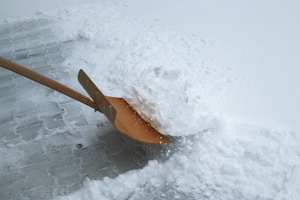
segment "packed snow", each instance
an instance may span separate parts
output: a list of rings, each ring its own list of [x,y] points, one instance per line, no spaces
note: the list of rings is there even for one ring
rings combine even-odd
[[[142,169],[129,171],[114,178],[106,177],[100,180],[86,180],[83,188],[66,196],[57,197],[56,199],[90,199],[209,199],[300,199],[300,133],[298,129],[281,126],[279,122],[268,124],[266,119],[259,124],[255,121],[244,118],[226,113],[217,109],[230,104],[224,103],[232,100],[227,95],[235,92],[236,88],[246,90],[255,88],[251,81],[232,72],[232,67],[215,62],[217,58],[211,52],[214,47],[213,42],[197,33],[185,34],[159,26],[156,20],[151,21],[136,18],[126,14],[128,9],[125,3],[111,3],[101,3],[46,12],[41,12],[37,14],[56,19],[62,31],[57,33],[59,36],[80,41],[64,63],[67,69],[75,73],[81,68],[85,70],[102,90],[105,95],[123,97],[147,120],[163,134],[171,136],[174,140],[173,144],[165,145],[168,150],[165,156],[167,161],[152,160]]]

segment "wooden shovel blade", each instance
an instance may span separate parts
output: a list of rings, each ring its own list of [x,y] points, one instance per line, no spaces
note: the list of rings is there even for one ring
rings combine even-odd
[[[142,142],[158,144],[162,143],[166,143],[171,142],[167,136],[163,135],[153,128],[149,123],[142,119],[138,113],[122,98],[113,97],[105,96],[102,93],[92,81],[86,74],[83,70],[80,70],[78,74],[78,79],[80,83],[94,101],[100,111],[108,118],[118,131],[132,138]]]

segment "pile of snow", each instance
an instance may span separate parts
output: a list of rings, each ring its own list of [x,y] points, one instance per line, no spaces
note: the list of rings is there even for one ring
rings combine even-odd
[[[125,97],[138,112],[164,134],[183,137],[179,144],[169,148],[173,153],[167,161],[161,162],[154,160],[142,169],[131,171],[114,178],[105,178],[101,180],[87,180],[83,188],[76,192],[58,199],[211,199],[300,199],[300,138],[295,132],[283,130],[273,130],[269,127],[263,128],[231,120],[226,116],[221,117],[208,106],[212,99],[222,101],[222,93],[233,84],[238,84],[229,77],[229,69],[213,65],[210,57],[206,53],[206,48],[210,48],[210,43],[204,40],[199,35],[181,36],[168,30],[163,31],[155,26],[155,22],[148,23],[132,18],[122,16],[124,7],[113,4],[103,4],[64,10],[49,14],[59,18],[66,37],[81,41],[71,57],[65,62],[75,73],[80,68],[84,68],[106,95]]]
[[[117,96],[122,96],[138,111],[140,115],[148,121],[161,132],[167,135],[177,136],[194,135],[200,132],[214,127],[218,120],[215,115],[208,109],[207,104],[213,98],[219,98],[229,81],[223,75],[228,69],[210,65],[211,60],[204,51],[211,45],[200,37],[195,35],[184,37],[172,32],[165,32],[148,25],[144,25],[137,21],[124,18],[116,7],[101,6],[99,7],[89,7],[60,12],[60,17],[63,21],[62,26],[70,33],[74,37],[82,40],[82,46],[75,50],[73,57],[68,60],[70,66],[84,68],[106,95]]]
[[[128,172],[113,179],[109,178],[105,178],[101,181],[87,180],[84,186],[81,190],[61,199],[163,199],[167,197],[167,199],[298,199],[300,190],[299,181],[300,172],[299,163],[299,146],[300,138],[293,133],[266,129],[261,129],[251,126],[243,124],[232,124],[228,122],[228,126],[216,131],[209,131],[201,136],[190,138],[183,142],[181,148],[169,160],[164,163],[160,163],[157,161],[150,161],[148,165],[142,169]]]

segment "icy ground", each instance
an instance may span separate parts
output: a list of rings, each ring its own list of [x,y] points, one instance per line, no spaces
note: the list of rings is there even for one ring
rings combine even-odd
[[[0,55],[32,68],[74,88],[83,92],[76,80],[76,72],[82,68],[89,74],[106,95],[126,97],[137,111],[163,133],[171,136],[174,140],[173,144],[159,146],[144,144],[131,140],[117,133],[100,113],[94,113],[88,108],[57,93],[39,86],[28,80],[1,69],[0,74],[0,98],[1,112],[0,125],[1,129],[0,152],[4,156],[0,163],[0,198],[6,199],[168,199],[300,199],[300,135],[297,126],[286,127],[279,120],[272,124],[260,119],[268,115],[256,116],[259,120],[254,121],[224,112],[233,107],[221,108],[229,105],[228,95],[240,89],[253,91],[254,85],[250,80],[238,76],[231,67],[215,61],[219,55],[212,55],[213,41],[208,40],[197,34],[184,34],[163,28],[159,24],[157,19],[146,21],[127,15],[131,4],[102,2],[91,6],[82,6],[48,12],[39,12],[36,16],[25,19],[9,20],[0,25]],[[291,89],[296,93],[290,97],[298,98],[297,87]],[[287,109],[294,111],[298,117],[298,106]]]

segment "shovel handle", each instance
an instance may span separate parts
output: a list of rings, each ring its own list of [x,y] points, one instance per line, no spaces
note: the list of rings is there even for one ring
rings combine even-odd
[[[87,97],[76,91],[66,86],[47,77],[43,75],[31,70],[11,61],[4,58],[0,56],[0,66],[1,66],[9,70],[26,77],[41,84],[53,89],[82,103],[96,110],[99,110],[94,102]]]

